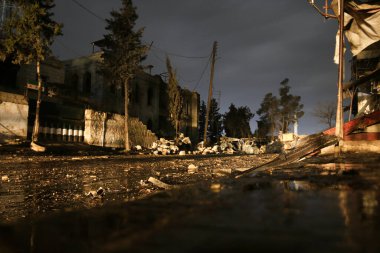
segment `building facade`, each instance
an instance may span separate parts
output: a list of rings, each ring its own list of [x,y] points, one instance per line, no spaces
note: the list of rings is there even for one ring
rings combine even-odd
[[[115,87],[106,83],[100,71],[102,56],[100,51],[91,55],[64,61],[63,62],[53,57],[49,58],[41,64],[41,74],[43,81],[43,89],[40,116],[40,130],[41,138],[54,139],[58,136],[64,140],[74,140],[74,136],[77,140],[83,140],[85,128],[85,113],[86,109],[112,114],[124,115],[124,87]],[[158,74],[154,76],[141,70],[130,83],[129,116],[137,119],[143,123],[147,129],[161,137],[174,137],[168,120],[167,85]],[[35,116],[37,92],[36,64],[17,66],[6,62],[0,64],[1,75],[0,80],[0,90],[24,96],[28,106],[27,128],[30,138]],[[181,124],[181,131],[195,142],[198,140],[199,94],[186,90],[182,90],[184,101],[183,107],[184,111]]]

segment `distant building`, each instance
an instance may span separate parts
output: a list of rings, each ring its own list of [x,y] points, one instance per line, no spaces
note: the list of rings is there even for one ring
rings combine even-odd
[[[102,59],[100,51],[91,55],[65,61],[61,61],[53,57],[46,59],[41,66],[41,74],[43,82],[43,92],[40,115],[40,132],[43,138],[58,133],[67,135],[65,139],[69,140],[68,135],[83,133],[85,129],[85,110],[89,109],[101,112],[124,115],[124,87],[115,87],[106,83],[99,69]],[[148,129],[160,136],[173,137],[168,119],[168,107],[166,89],[167,85],[159,75],[153,76],[141,70],[130,84],[129,116],[140,120]],[[35,103],[37,95],[36,87],[37,81],[35,64],[17,66],[8,62],[0,63],[0,90],[13,94],[23,95],[28,103],[28,131],[30,137],[35,115]],[[199,94],[183,89],[184,103],[184,115],[181,125],[181,131],[195,142],[198,138],[198,131]]]
[[[66,79],[66,85],[74,88],[81,96],[82,101],[90,108],[100,111],[113,113],[124,114],[124,87],[116,87],[105,82],[103,76],[100,72],[100,66],[102,59],[102,52],[97,52],[92,55],[65,61]],[[159,130],[159,110],[160,88],[163,84],[162,79],[158,76],[153,76],[141,70],[130,84],[130,93],[129,116],[138,118],[151,130],[155,132]]]

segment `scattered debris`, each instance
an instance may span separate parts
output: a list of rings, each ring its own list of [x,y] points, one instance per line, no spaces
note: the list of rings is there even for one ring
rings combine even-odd
[[[3,175],[5,176],[1,176],[3,177],[1,178],[3,182],[9,182],[10,181],[8,176],[7,175]]]
[[[177,154],[182,156],[187,154],[185,153],[191,149],[191,141],[189,137],[185,137],[183,134],[179,134],[181,135],[175,140],[167,140],[163,138],[161,138],[155,142],[154,142],[150,148],[150,153],[156,155],[164,155]]]
[[[245,176],[243,175],[253,176],[262,171],[266,171],[270,169],[288,164],[292,162],[297,161],[310,154],[320,150],[325,147],[336,144],[339,140],[334,136],[325,135],[324,133],[319,133],[317,134],[310,135],[307,137],[303,138],[296,148],[287,153],[282,152],[278,157],[271,161],[267,163],[261,165],[239,173],[238,177]],[[273,143],[272,143],[274,145],[278,145]]]
[[[242,172],[252,169],[250,168],[235,168],[235,171]]]
[[[141,186],[146,187],[148,185],[144,180],[140,180],[139,183]]]
[[[195,164],[190,164],[188,167],[188,172],[189,174],[193,174],[198,172],[198,166],[193,165]]]
[[[220,192],[222,188],[221,184],[213,183],[215,184],[211,184],[210,188],[212,192],[218,193]]]
[[[96,198],[100,198],[104,197],[105,193],[105,191],[101,186],[97,191],[93,190],[88,192],[86,195],[87,196],[91,197],[95,199]]]
[[[36,152],[45,152],[46,150],[46,148],[40,145],[39,145],[32,141],[31,144],[31,149]]]
[[[148,179],[148,183],[149,182],[160,188],[167,189],[167,190],[175,188],[177,186],[170,185],[163,182],[155,178],[151,177]]]
[[[232,169],[227,169],[219,168],[215,168],[217,169],[213,169],[209,170],[211,173],[216,174],[232,174]]]

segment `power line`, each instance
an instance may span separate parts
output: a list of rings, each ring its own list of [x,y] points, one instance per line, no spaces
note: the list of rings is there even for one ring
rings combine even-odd
[[[151,51],[152,55],[160,61],[166,64],[166,62],[152,51],[152,53]]]
[[[209,57],[210,56],[188,56],[175,53],[169,52],[166,51],[153,45],[152,46],[153,48],[164,53],[168,55],[182,58],[193,59],[205,59]]]
[[[106,20],[95,13],[82,4],[75,0],[70,0],[80,7],[93,16],[104,22],[106,22]]]
[[[154,49],[158,50],[168,55],[169,55],[182,58],[193,59],[204,59],[209,57],[207,56],[188,56],[175,53],[169,52],[153,45],[151,45]],[[82,4],[76,0],[70,0],[74,3],[93,16],[100,20],[104,22],[106,22],[106,20]],[[144,41],[145,44],[149,45],[151,43],[148,43]]]
[[[207,69],[209,64],[210,64],[211,59],[211,55],[210,55],[208,60],[203,70],[199,79],[197,83],[193,89],[194,92],[198,86],[199,86],[200,82],[202,79]]]

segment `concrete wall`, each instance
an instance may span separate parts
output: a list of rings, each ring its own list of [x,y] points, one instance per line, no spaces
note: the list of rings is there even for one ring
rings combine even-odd
[[[28,116],[28,111],[29,107],[26,100],[25,100],[24,96],[12,94],[4,92],[0,92],[0,143],[5,143],[14,141],[18,139],[21,140],[25,140],[27,136]]]
[[[89,109],[85,111],[85,124],[84,141],[91,145],[108,147],[123,148],[124,146],[124,117],[123,115],[100,112]],[[130,142],[132,146],[139,145],[146,147],[150,147],[153,142],[157,140],[155,134],[148,130],[144,124],[135,118],[130,118],[129,123],[129,132]]]

